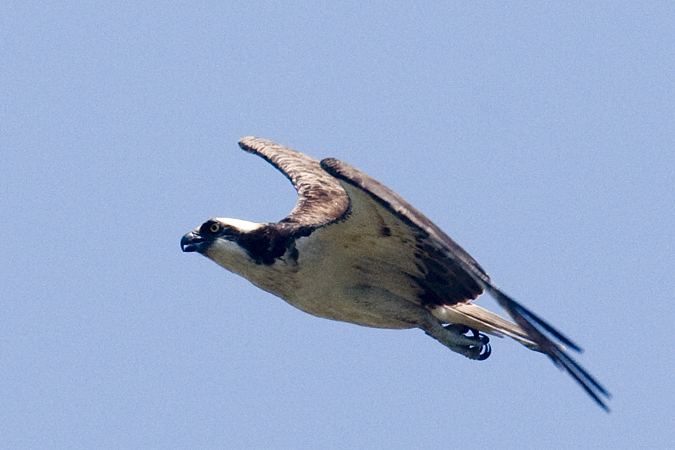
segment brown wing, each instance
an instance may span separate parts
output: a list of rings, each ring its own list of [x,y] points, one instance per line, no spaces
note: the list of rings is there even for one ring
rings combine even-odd
[[[327,172],[344,182],[345,189],[350,196],[354,192],[364,193],[410,228],[410,234],[415,236],[415,254],[416,264],[424,275],[415,280],[424,291],[422,303],[429,306],[440,305],[451,305],[463,300],[473,299],[486,289],[525,332],[530,340],[536,344],[536,350],[546,354],[560,368],[568,372],[603,409],[609,410],[602,397],[609,398],[610,394],[584,369],[570,357],[556,341],[576,351],[582,351],[579,347],[542,319],[501,291],[490,279],[486,273],[473,258],[425,216],[388,188],[371,177],[355,168],[336,159],[329,158],[322,160],[321,165]]]
[[[268,140],[252,137],[245,137],[239,141],[239,146],[245,151],[259,155],[273,165],[289,179],[298,192],[298,201],[295,207],[287,217],[280,222],[285,223],[291,223],[309,227],[318,227],[334,221],[341,217],[347,210],[349,206],[349,198],[337,180],[322,169],[319,161],[304,154]]]
[[[481,281],[489,279],[488,275],[475,260],[446,234],[425,216],[393,191],[368,175],[347,164],[335,159],[327,158],[321,162],[322,167],[330,174],[348,183],[346,189],[357,188],[408,226],[408,233],[414,240],[411,244],[412,250],[422,273],[421,277],[417,275],[415,280],[425,291],[421,299],[423,304],[430,307],[448,305],[477,298],[485,290]]]

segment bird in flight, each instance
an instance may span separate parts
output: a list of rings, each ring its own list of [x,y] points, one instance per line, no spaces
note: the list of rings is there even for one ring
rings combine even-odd
[[[488,335],[509,337],[529,348],[547,355],[557,366],[571,375],[601,408],[609,411],[606,403],[611,394],[569,355],[567,349],[582,352],[579,347],[537,315],[501,291],[477,262],[437,226],[393,191],[361,171],[336,159],[328,158],[319,161],[302,153],[264,139],[247,137],[238,142],[243,150],[261,156],[289,178],[298,193],[298,202],[289,215],[277,223],[254,223],[237,219],[213,218],[182,237],[180,246],[184,252],[198,252],[228,270],[245,278],[258,287],[283,299],[297,308],[315,316],[370,327],[396,329],[418,328],[452,350],[474,360],[485,360],[491,353]],[[486,290],[514,321],[501,317],[471,302]]]

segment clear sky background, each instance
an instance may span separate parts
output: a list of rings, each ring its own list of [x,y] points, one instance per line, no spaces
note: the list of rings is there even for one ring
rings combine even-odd
[[[675,7],[673,2],[347,2],[228,1],[224,2],[7,2],[0,4],[0,227],[3,245],[0,273],[0,449],[252,448],[259,449],[437,448],[662,449],[675,443],[675,353],[672,329],[675,318]],[[264,161],[239,150],[237,140],[248,135],[265,137],[315,156],[340,158],[384,182],[431,218],[481,263],[499,286],[576,340],[587,351],[578,360],[614,394],[608,416],[546,358],[509,340],[493,338],[493,355],[484,362],[468,361],[418,331],[376,330],[310,317],[196,254],[180,252],[181,235],[214,216],[276,222],[292,209],[297,195],[287,180]],[[479,303],[497,310],[492,298],[483,297]]]

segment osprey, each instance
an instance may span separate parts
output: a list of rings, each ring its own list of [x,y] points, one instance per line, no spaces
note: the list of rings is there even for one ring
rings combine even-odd
[[[452,350],[474,360],[484,360],[492,353],[487,334],[512,338],[531,349],[545,354],[559,367],[569,373],[602,408],[608,411],[605,400],[611,396],[594,378],[567,354],[566,348],[581,352],[579,347],[542,319],[501,291],[473,258],[432,222],[390,189],[354,167],[332,158],[318,160],[273,142],[248,136],[239,142],[241,148],[264,158],[290,179],[298,193],[298,202],[290,214],[278,223],[253,223],[236,219],[218,218],[210,219],[180,240],[183,252],[198,252],[225,268],[247,279],[258,287],[283,299],[299,309],[315,316],[371,327],[397,329],[419,328]],[[486,290],[512,318],[513,323],[471,302]]]

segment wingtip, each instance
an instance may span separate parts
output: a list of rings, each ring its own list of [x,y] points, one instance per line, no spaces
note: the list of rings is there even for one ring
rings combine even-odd
[[[239,146],[244,150],[249,151],[249,150],[254,142],[255,141],[259,139],[253,136],[247,136],[243,138],[241,138],[238,142]]]

